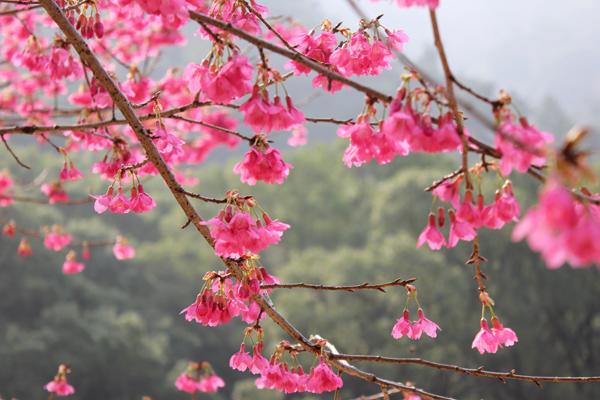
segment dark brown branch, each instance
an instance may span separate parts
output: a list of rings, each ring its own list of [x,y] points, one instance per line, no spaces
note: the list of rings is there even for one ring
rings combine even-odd
[[[465,375],[491,378],[507,380],[515,380],[535,382],[553,382],[557,383],[564,382],[569,382],[573,383],[580,382],[600,382],[600,376],[575,377],[563,376],[538,376],[517,374],[515,370],[507,372],[499,372],[486,370],[482,367],[474,368],[467,368],[449,364],[439,363],[418,358],[396,358],[366,355],[330,354],[329,359],[352,361],[357,362],[365,362],[380,363],[402,365],[417,365],[447,371],[457,372]]]
[[[343,286],[331,286],[316,284],[297,283],[283,284],[278,284],[262,285],[261,289],[289,289],[300,288],[316,290],[331,291],[341,291],[354,292],[358,290],[377,290],[385,293],[386,292],[384,288],[389,287],[403,286],[404,287],[415,282],[417,278],[413,278],[405,280],[399,278],[390,282],[379,284],[375,284],[365,283],[357,285]]]
[[[465,134],[463,116],[458,107],[458,104],[455,95],[453,85],[452,74],[442,41],[435,10],[430,9],[430,18],[433,31],[435,44],[442,64],[446,82],[446,93],[450,108],[453,114],[459,136],[460,136],[463,145],[462,156],[462,167],[467,189],[471,189],[473,188],[469,174],[468,155],[469,149],[467,136]]]

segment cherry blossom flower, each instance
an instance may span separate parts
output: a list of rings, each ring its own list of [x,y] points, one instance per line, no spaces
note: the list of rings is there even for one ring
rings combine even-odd
[[[198,382],[194,378],[189,376],[188,374],[184,372],[178,376],[175,382],[175,385],[178,390],[192,394],[198,392]]]
[[[49,204],[54,204],[65,203],[69,201],[69,196],[64,190],[60,182],[54,182],[50,183],[45,183],[41,185],[41,190],[48,198]]]
[[[476,335],[472,343],[472,348],[476,348],[480,354],[489,353],[496,353],[499,346],[498,339],[490,329],[488,323],[486,319],[482,318],[480,322],[481,329]]]
[[[65,161],[62,169],[60,173],[59,177],[61,181],[65,181],[72,180],[70,181],[78,180],[82,178],[83,178],[83,174],[75,167],[72,161],[68,161],[70,162]]]
[[[235,174],[240,174],[241,181],[250,185],[256,185],[257,181],[262,181],[268,184],[282,184],[289,174],[290,169],[294,167],[282,159],[281,154],[278,149],[271,147],[265,143],[261,145],[254,146],[245,154],[244,159],[235,165],[233,170]]]
[[[229,366],[233,369],[243,372],[252,367],[253,363],[253,358],[249,353],[245,351],[245,345],[246,344],[242,343],[239,352],[232,355],[229,361]]]
[[[492,328],[492,332],[496,338],[499,346],[513,346],[518,340],[516,333],[512,329],[504,327],[496,317],[493,317],[491,320],[493,326]]]
[[[22,238],[18,246],[17,253],[22,257],[28,257],[32,255],[32,250],[30,245],[26,238]]]
[[[437,338],[437,330],[440,329],[438,325],[425,317],[423,310],[420,307],[418,310],[418,320],[414,324],[416,330],[425,334],[432,338]],[[420,333],[419,336],[420,338]]]
[[[518,125],[512,122],[508,117],[499,127],[495,137],[496,148],[503,154],[500,163],[500,171],[504,176],[508,176],[514,168],[521,173],[525,172],[532,166],[541,166],[545,163],[544,148],[547,144],[551,143],[554,139],[552,135],[548,133],[540,131],[532,125],[529,125],[525,119],[521,119]]]
[[[50,232],[48,232],[44,239],[44,246],[49,249],[55,251],[60,251],[70,244],[72,239],[71,235],[66,233],[62,233],[61,227],[59,225],[55,225]]]
[[[477,234],[476,231],[470,223],[459,220],[456,217],[454,210],[449,210],[450,228],[447,246],[448,248],[452,248],[456,246],[460,240],[466,241],[470,241],[474,240]]]
[[[117,260],[124,260],[131,259],[135,257],[135,249],[129,245],[127,239],[121,236],[118,236],[115,243],[113,247],[113,254]]]
[[[428,224],[419,236],[417,243],[417,248],[419,248],[426,243],[433,250],[438,250],[445,246],[446,246],[446,241],[443,235],[438,229],[436,225],[436,219],[434,214],[430,212],[428,220]]]
[[[225,210],[220,212],[218,216],[202,223],[209,226],[211,235],[215,241],[215,252],[219,257],[235,258],[239,258],[248,252],[257,254],[269,246],[279,242],[284,231],[288,229],[289,225],[280,222],[276,220],[265,220],[265,225],[262,225],[249,214],[241,211],[233,212],[230,206]]]
[[[2,231],[2,235],[10,237],[14,237],[16,233],[16,225],[14,221],[11,221],[3,225]]]
[[[329,365],[321,358],[317,366],[312,369],[307,382],[306,383],[306,391],[313,393],[320,393],[334,391],[342,387],[343,383],[342,379],[336,374],[333,371]]]
[[[194,94],[201,90],[202,96],[213,102],[226,104],[247,94],[252,91],[252,81],[253,68],[245,56],[236,55],[231,58],[223,65],[219,67],[215,65],[208,66],[204,65],[192,64],[188,65],[185,72],[184,77],[189,83],[191,92]]]
[[[214,393],[218,391],[218,389],[224,387],[225,383],[222,378],[213,373],[207,376],[201,378],[198,384],[198,391],[205,393]]]
[[[13,181],[8,172],[4,171],[0,171],[0,207],[5,207],[9,206],[13,204],[13,197],[11,192],[14,185]]]
[[[138,183],[137,187],[132,186],[131,192],[131,196],[129,200],[130,208],[132,212],[138,213],[142,213],[150,211],[156,207],[156,203],[150,195],[145,192],[142,185]]]
[[[76,261],[76,254],[72,249],[67,255],[63,264],[62,269],[63,274],[69,275],[74,274],[79,274],[85,269],[85,265]]]
[[[43,387],[47,390],[47,391],[61,397],[65,396],[69,396],[75,393],[75,389],[68,383],[66,379],[56,379],[51,381]]]
[[[404,309],[402,318],[398,319],[392,330],[391,335],[394,339],[399,339],[406,336],[414,340],[420,338],[421,334],[419,327],[415,327],[410,320],[410,313],[408,309]]]

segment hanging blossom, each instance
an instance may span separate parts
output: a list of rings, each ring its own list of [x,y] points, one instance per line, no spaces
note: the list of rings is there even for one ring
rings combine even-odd
[[[112,250],[114,255],[117,260],[126,260],[134,258],[136,253],[134,248],[128,244],[128,239],[122,236],[117,236],[115,243]]]
[[[194,94],[201,93],[201,99],[206,99],[216,103],[226,104],[232,101],[244,96],[252,91],[252,83],[253,67],[248,61],[247,57],[236,54],[230,57],[228,61],[223,64],[220,57],[211,57],[211,62],[207,61],[201,64],[189,64],[186,68],[184,75],[185,80],[188,82],[190,91]]]
[[[18,246],[17,251],[18,255],[22,257],[28,257],[32,255],[32,250],[30,245],[27,239],[26,238],[22,238]]]
[[[9,221],[9,222],[3,225],[2,231],[2,235],[5,236],[10,237],[14,237],[16,233],[16,225],[14,221]]]
[[[63,233],[60,225],[54,225],[51,229],[46,235],[44,239],[44,246],[49,249],[58,252],[62,250],[71,243],[72,239],[71,235],[67,233]]]
[[[12,179],[8,171],[0,171],[0,207],[6,207],[12,205],[14,200],[13,199],[12,191],[14,184]]]
[[[62,185],[59,181],[49,183],[45,183],[41,185],[40,189],[48,198],[49,204],[56,204],[65,203],[69,201],[69,197]]]
[[[239,111],[243,113],[244,117],[244,122],[252,128],[256,132],[260,132],[269,133],[273,131],[289,130],[305,122],[304,114],[294,106],[291,98],[287,95],[283,105],[279,96],[275,96],[272,102],[269,98],[269,94],[267,90],[254,86],[252,94],[248,100],[239,107]]]
[[[499,126],[495,135],[495,141],[496,147],[502,155],[500,162],[500,170],[504,176],[508,176],[514,168],[517,172],[525,173],[532,166],[540,167],[544,165],[546,160],[545,153],[545,147],[555,140],[552,134],[538,130],[535,126],[529,124],[525,118],[521,118],[518,123],[513,122],[513,115],[507,115]]]
[[[255,382],[256,387],[260,389],[273,389],[288,394],[306,392],[318,394],[326,392],[331,392],[340,389],[343,385],[343,381],[331,368],[323,358],[320,358],[318,364],[312,368],[307,375],[301,365],[291,369],[287,363],[281,362],[280,358],[283,352],[278,349],[275,353],[270,362],[267,363],[260,372],[260,376]]]
[[[200,363],[190,363],[186,372],[179,375],[175,381],[175,385],[178,390],[188,393],[193,394],[197,392],[208,393],[214,393],[225,386],[225,382],[219,376],[214,373],[210,364],[206,362]]]
[[[493,327],[490,329],[488,322],[485,318],[482,318],[480,322],[481,329],[476,335],[472,344],[472,348],[477,349],[480,354],[489,353],[496,353],[499,348],[513,346],[518,340],[517,336],[513,330],[509,328],[505,328],[496,317],[492,317],[492,323]]]
[[[76,252],[72,250],[68,252],[68,253],[63,264],[62,269],[63,274],[69,275],[82,273],[81,272],[85,269],[85,265],[83,263],[77,262]]]
[[[64,364],[61,364],[58,369],[58,372],[52,381],[51,381],[44,386],[44,389],[50,393],[60,397],[69,396],[75,393],[74,387],[69,384],[67,380],[67,375],[70,371],[69,367]]]
[[[120,181],[116,195],[112,184],[105,194],[96,196],[92,195],[90,196],[95,199],[94,205],[94,209],[97,213],[101,214],[107,211],[117,214],[123,214],[131,212],[138,213],[144,213],[150,211],[157,205],[150,195],[145,192],[142,184],[134,181],[131,190],[131,194],[129,198],[125,196]]]
[[[215,253],[221,257],[237,259],[247,254],[257,254],[271,245],[279,243],[284,231],[288,229],[290,226],[277,220],[273,220],[263,211],[262,216],[262,221],[249,213],[253,210],[255,204],[253,199],[242,199],[241,203],[237,205],[229,205],[215,217],[202,223],[209,226],[211,235],[215,241]]]
[[[460,197],[460,184],[463,178],[459,176],[456,180],[446,180],[432,191],[433,195],[443,201],[449,203],[453,208],[448,208],[449,226],[449,232],[447,242],[440,230],[444,224],[444,208],[438,208],[437,224],[435,214],[430,213],[427,225],[421,233],[417,242],[417,247],[427,244],[433,250],[438,250],[443,247],[452,248],[456,246],[460,240],[465,241],[470,241],[474,240],[479,229],[484,228],[497,230],[502,228],[508,223],[519,221],[520,211],[520,206],[512,190],[512,184],[510,180],[505,180],[500,189],[496,191],[493,202],[486,205],[484,196],[480,193],[475,201],[471,190],[466,190],[461,202]]]
[[[260,290],[260,285],[278,283],[277,279],[268,274],[266,270],[256,264],[256,259],[250,258],[244,264],[245,280],[241,282],[235,281],[226,273],[212,272],[205,274],[205,286],[197,296],[194,303],[182,310],[181,314],[184,314],[187,321],[194,321],[205,326],[216,326],[229,323],[232,318],[239,317],[248,324],[255,323],[260,315],[260,306],[252,299],[253,295],[268,293]]]
[[[404,309],[402,318],[398,319],[392,330],[391,335],[394,339],[399,339],[405,336],[413,340],[419,340],[423,333],[432,338],[437,338],[437,330],[440,329],[438,325],[425,317],[423,310],[419,307],[418,312],[418,319],[414,321],[410,321],[410,313],[408,309]]]
[[[245,154],[244,159],[234,166],[233,172],[241,175],[241,181],[250,185],[256,185],[257,181],[262,181],[268,184],[282,184],[289,174],[290,170],[293,166],[282,159],[281,154],[278,149],[269,146],[264,136],[258,134],[253,141],[254,143],[249,151]]]
[[[570,190],[566,188],[557,176],[551,176],[548,180],[540,195],[538,204],[528,210],[525,216],[513,230],[512,237],[515,242],[526,239],[530,247],[535,251],[540,252],[547,266],[552,269],[559,268],[566,262],[577,268],[584,267],[594,263],[600,267],[600,243],[596,240],[600,232],[600,207],[590,202],[578,201]],[[592,200],[599,200],[600,196],[583,193]]]

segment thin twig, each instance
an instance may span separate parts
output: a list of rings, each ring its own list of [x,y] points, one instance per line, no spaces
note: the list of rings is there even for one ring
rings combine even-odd
[[[16,154],[12,149],[8,143],[4,135],[5,134],[0,134],[0,136],[4,145],[7,150],[18,164],[22,167],[26,169],[31,169],[29,166],[22,162]]]
[[[284,284],[277,284],[261,285],[261,289],[291,289],[300,288],[316,290],[331,291],[341,291],[354,292],[358,290],[377,290],[385,293],[386,292],[384,288],[389,287],[403,286],[404,287],[415,282],[417,278],[413,278],[405,280],[399,278],[395,280],[387,283],[375,284],[365,283],[357,285],[341,286],[332,286],[317,284],[296,283]]]

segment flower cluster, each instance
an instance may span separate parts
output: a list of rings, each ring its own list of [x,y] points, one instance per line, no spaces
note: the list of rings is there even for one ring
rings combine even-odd
[[[243,160],[236,164],[233,169],[234,173],[241,175],[241,181],[250,185],[255,185],[258,181],[262,181],[268,184],[282,184],[284,180],[288,177],[290,170],[293,166],[282,159],[281,154],[278,149],[269,146],[264,138],[260,135],[255,138],[255,143],[245,155]]]
[[[218,103],[222,103],[226,104],[247,94],[252,90],[252,82],[253,67],[248,61],[247,57],[238,55],[234,55],[225,63],[221,65],[220,59],[215,57],[211,65],[207,61],[202,64],[191,64],[186,67],[184,77],[188,82],[191,93],[200,93],[202,99],[206,99]]]
[[[506,223],[518,221],[520,207],[513,193],[511,182],[507,180],[495,194],[493,203],[486,205],[483,194],[478,194],[476,204],[473,199],[472,191],[467,190],[461,203],[459,199],[459,187],[461,180],[460,178],[453,181],[446,181],[433,190],[433,195],[443,201],[448,202],[455,207],[448,210],[450,224],[448,240],[447,242],[438,227],[443,227],[445,221],[443,208],[438,208],[437,219],[434,213],[429,213],[428,223],[419,236],[417,243],[417,247],[427,244],[432,250],[438,250],[443,247],[454,248],[460,240],[471,241],[476,237],[477,230],[483,227],[491,229],[501,229]]]
[[[514,241],[518,241],[526,238],[529,245],[534,251],[540,252],[549,268],[558,268],[566,262],[575,267],[582,267],[594,263],[600,267],[600,244],[597,239],[600,232],[600,207],[594,203],[600,196],[582,193],[583,201],[578,201],[573,193],[565,187],[558,177],[551,177],[540,195],[538,204],[529,209],[524,217],[515,228],[512,235]]]
[[[47,196],[49,204],[55,204],[66,203],[69,201],[69,197],[64,189],[62,184],[58,181],[53,181],[55,182],[45,183],[41,185],[40,190]]]
[[[434,124],[432,117],[416,112],[407,101],[406,107],[396,104],[404,98],[404,91],[400,91],[399,96],[390,109],[391,114],[379,123],[372,123],[371,119],[376,113],[375,109],[369,105],[367,113],[360,115],[354,124],[342,126],[338,131],[338,136],[349,139],[350,143],[344,154],[343,160],[348,167],[360,166],[374,159],[380,164],[387,164],[397,156],[405,156],[412,152],[422,152],[433,153],[457,151],[461,149],[461,141],[454,122],[450,114],[445,114],[437,118]]]
[[[209,226],[211,235],[215,242],[215,252],[219,257],[238,259],[246,255],[259,253],[271,245],[279,243],[284,231],[288,229],[290,226],[277,220],[273,220],[263,211],[262,220],[253,216],[255,203],[253,199],[235,199],[230,197],[231,202],[215,217],[202,223]]]
[[[275,96],[271,103],[268,91],[260,89],[258,86],[255,86],[249,99],[240,106],[239,111],[243,113],[244,117],[244,122],[256,132],[260,132],[269,133],[273,131],[288,130],[302,124],[305,121],[303,113],[294,106],[290,97],[286,95],[285,105],[283,105],[279,96]]]
[[[92,196],[95,200],[94,205],[94,210],[100,214],[108,210],[112,213],[119,214],[123,214],[131,212],[138,213],[143,213],[152,210],[156,205],[155,201],[144,191],[143,187],[140,183],[134,184],[131,189],[131,194],[129,198],[124,195],[122,187],[119,185],[117,193],[114,193],[114,188],[112,184],[104,195]]]
[[[554,138],[552,134],[540,131],[534,126],[529,124],[526,119],[521,118],[518,124],[513,122],[512,116],[507,116],[503,122],[498,127],[495,137],[496,148],[502,155],[500,162],[500,170],[504,176],[508,176],[513,169],[523,173],[533,166],[539,167],[543,166],[546,160],[545,153],[545,146],[554,141]]]
[[[206,393],[214,393],[225,386],[225,383],[222,378],[215,374],[210,364],[206,362],[200,363],[190,363],[186,372],[179,375],[175,381],[175,385],[178,390],[188,393],[193,394],[197,392]]]
[[[223,272],[208,272],[204,278],[204,287],[197,296],[195,302],[181,311],[187,321],[194,321],[205,326],[216,326],[229,323],[233,317],[239,317],[248,324],[255,323],[260,315],[260,308],[252,297],[266,292],[259,287],[263,284],[273,284],[279,282],[264,269],[256,264],[256,259],[250,258],[242,265],[245,276],[244,281],[234,281],[230,274]]]
[[[67,233],[63,233],[60,225],[54,225],[51,229],[46,235],[44,239],[44,246],[49,249],[58,252],[62,250],[70,244],[72,240],[72,236]]]

